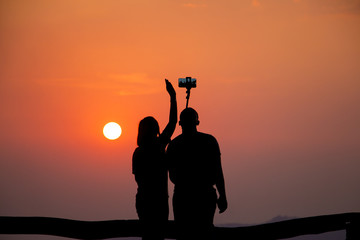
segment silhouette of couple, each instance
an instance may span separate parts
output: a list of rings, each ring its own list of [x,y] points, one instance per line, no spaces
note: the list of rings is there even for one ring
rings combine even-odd
[[[186,108],[181,112],[179,124],[182,128],[182,133],[171,141],[171,137],[175,129],[177,121],[177,112],[176,93],[171,83],[166,79],[166,89],[171,99],[169,121],[165,129],[161,132],[157,121],[152,117],[146,117],[140,121],[137,140],[137,147],[133,154],[133,173],[138,186],[136,197],[136,209],[142,228],[142,239],[164,239],[169,212],[168,197],[168,172],[171,181],[174,185],[173,208],[177,239],[212,239],[213,219],[217,205],[221,213],[227,209],[227,204],[224,180],[221,162],[219,145],[213,136],[196,131],[199,121],[197,112],[191,108]],[[215,187],[218,191],[218,198]]]

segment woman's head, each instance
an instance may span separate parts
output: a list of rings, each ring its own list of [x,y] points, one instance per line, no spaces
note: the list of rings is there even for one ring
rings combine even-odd
[[[146,117],[140,121],[139,125],[137,141],[137,145],[140,146],[148,144],[154,141],[160,134],[159,126],[158,123],[155,118],[154,118],[150,116],[148,117]]]

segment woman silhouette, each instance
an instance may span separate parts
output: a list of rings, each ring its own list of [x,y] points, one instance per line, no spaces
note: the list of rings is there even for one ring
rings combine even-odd
[[[139,124],[137,143],[138,147],[134,151],[132,160],[133,168],[133,173],[138,186],[136,197],[136,208],[139,219],[142,226],[142,240],[153,239],[164,239],[164,235],[166,224],[168,220],[169,211],[168,200],[168,182],[167,167],[165,161],[165,149],[175,129],[177,121],[177,112],[176,93],[171,83],[165,79],[166,89],[170,96],[171,100],[169,122],[161,134],[160,132],[158,122],[151,116],[143,118]]]

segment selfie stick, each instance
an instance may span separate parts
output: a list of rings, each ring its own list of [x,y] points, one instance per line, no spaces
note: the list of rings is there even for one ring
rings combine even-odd
[[[187,108],[188,108],[188,104],[190,96],[190,93],[191,87],[187,87],[186,90],[187,88],[186,94],[187,92],[186,100],[187,98],[186,107]]]

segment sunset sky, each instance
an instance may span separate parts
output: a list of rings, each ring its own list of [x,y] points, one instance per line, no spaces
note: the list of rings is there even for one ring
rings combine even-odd
[[[255,0],[240,1],[236,0],[102,0],[0,0],[0,216],[42,216],[89,220],[136,219],[135,203],[136,185],[131,169],[131,158],[136,145],[138,123],[145,116],[155,116],[163,130],[168,120],[170,99],[165,89],[164,78],[169,79],[176,87],[179,112],[186,106],[185,89],[177,88],[177,78],[191,76],[198,79],[198,87],[192,90],[189,105],[197,110],[200,116],[199,130],[214,135],[220,144],[229,206],[227,212],[215,215],[215,223],[261,223],[279,215],[298,217],[360,211],[360,0],[281,0],[277,1]],[[119,123],[123,132],[118,140],[107,140],[102,133],[103,125],[112,121]],[[174,137],[182,132],[178,125]]]

